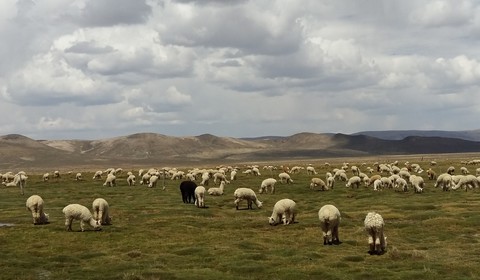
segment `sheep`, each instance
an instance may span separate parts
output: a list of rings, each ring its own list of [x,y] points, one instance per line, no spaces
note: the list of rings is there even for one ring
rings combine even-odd
[[[387,245],[386,241],[386,237],[384,234],[384,221],[381,215],[375,212],[369,212],[366,216],[364,222],[364,226],[366,231],[368,235],[369,253],[372,254],[383,254],[385,251]]]
[[[205,196],[205,187],[201,186],[197,186],[195,189],[194,193],[195,197],[195,205],[199,208],[205,208],[205,204],[204,200]]]
[[[111,187],[117,186],[116,185],[116,176],[111,173],[110,172],[107,176],[107,177],[103,185],[103,186],[107,186],[107,185]]]
[[[183,181],[181,182],[179,187],[181,192],[183,203],[195,203],[195,190],[197,186],[197,185],[194,181],[190,181],[186,180],[188,181]]]
[[[93,201],[92,206],[93,213],[93,217],[99,224],[104,225],[110,225],[112,220],[110,216],[109,215],[109,205],[107,201],[102,198],[98,198]]]
[[[284,183],[288,183],[286,184],[293,183],[293,181],[288,173],[284,172],[283,172],[278,175],[278,176],[281,182]]]
[[[271,189],[271,193],[273,194],[275,191],[275,185],[277,181],[276,179],[272,178],[267,178],[262,181],[259,191],[259,193],[263,193],[265,190],[265,194],[266,192],[267,194],[269,186]]]
[[[411,175],[409,179],[410,184],[414,187],[414,191],[417,193],[422,193],[423,191],[424,185],[424,181],[422,177],[414,175]]]
[[[234,200],[234,202],[237,210],[239,209],[239,205],[240,201],[245,200],[247,201],[247,209],[253,209],[252,206],[253,202],[258,208],[262,208],[263,204],[257,197],[255,193],[252,189],[248,188],[237,188],[234,193],[235,202]]]
[[[221,181],[219,187],[213,187],[208,189],[209,196],[210,195],[219,196],[224,194],[224,190],[226,182],[225,181]]]
[[[103,171],[99,170],[97,171],[96,171],[93,177],[93,180],[101,179],[102,175],[103,175]]]
[[[26,201],[26,208],[31,212],[33,220],[33,224],[35,225],[42,224],[46,224],[48,223],[49,215],[43,212],[44,205],[44,201],[43,200],[40,196],[36,195],[31,195]]]
[[[127,179],[127,184],[130,186],[135,186],[136,182],[136,180],[135,182],[136,178],[134,174],[130,174],[127,178],[126,181]]]
[[[318,178],[314,177],[316,178],[312,178],[310,184],[310,189],[316,189],[314,188],[319,187],[321,191],[327,190],[329,189],[327,185],[322,179]],[[333,178],[332,176],[331,178]]]
[[[351,188],[356,187],[358,189],[362,181],[360,177],[355,175],[350,178],[349,179],[347,183],[346,184],[347,189],[349,187],[353,187]]]
[[[341,216],[339,210],[334,205],[328,204],[321,207],[318,213],[319,221],[320,219],[320,224],[323,234],[324,245],[340,244],[338,228],[341,220]]]
[[[296,212],[296,204],[293,200],[285,198],[278,201],[276,203],[273,208],[273,210],[272,214],[269,218],[269,224],[272,225],[276,225],[280,223],[280,221],[284,224],[282,225],[287,225],[295,222]]]
[[[70,204],[63,208],[62,212],[64,213],[65,217],[65,225],[67,231],[72,231],[72,224],[73,220],[80,220],[80,227],[82,232],[85,231],[84,224],[87,223],[95,229],[93,230],[101,230],[101,225],[98,221],[94,219],[89,209],[83,205],[77,204]]]

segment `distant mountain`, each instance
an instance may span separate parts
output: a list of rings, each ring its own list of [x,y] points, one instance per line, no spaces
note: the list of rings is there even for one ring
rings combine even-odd
[[[480,141],[480,129],[475,130],[457,131],[428,130],[397,130],[375,131],[366,131],[358,132],[351,135],[364,135],[374,137],[381,139],[390,140],[401,140],[405,138],[410,136],[431,137],[455,138],[472,141]]]
[[[458,138],[430,136],[408,136],[395,140],[389,140],[361,134],[357,135],[337,134],[319,134],[306,132],[284,137],[278,136],[243,138],[219,137],[209,134],[185,137],[175,137],[152,133],[140,133],[119,137],[97,140],[34,140],[24,136],[15,134],[0,136],[0,173],[6,169],[39,168],[51,171],[60,168],[64,169],[72,166],[93,169],[97,166],[106,167],[150,166],[177,165],[200,165],[235,162],[278,161],[290,161],[298,159],[310,159],[386,155],[394,155],[480,152],[480,141],[471,141]]]

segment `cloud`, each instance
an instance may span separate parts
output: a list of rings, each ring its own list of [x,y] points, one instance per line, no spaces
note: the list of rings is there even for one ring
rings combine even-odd
[[[479,127],[475,121],[480,109],[479,92],[480,60],[476,46],[480,32],[480,5],[475,1],[367,1],[355,2],[333,1],[271,1],[123,0],[94,1],[90,0],[18,1],[7,0],[0,3],[0,35],[6,44],[0,44],[0,110],[7,116],[0,120],[0,133],[19,133],[42,138],[68,137],[93,138],[147,131],[173,135],[212,134],[238,137],[268,135],[289,135],[300,131],[352,133],[363,130],[390,129],[473,129]],[[23,127],[11,126],[11,122],[21,122]]]
[[[151,7],[143,0],[103,0],[101,1],[86,1],[84,6],[80,14],[79,21],[84,26],[110,26],[122,24],[128,25],[131,24],[140,24],[145,22],[151,14]]]

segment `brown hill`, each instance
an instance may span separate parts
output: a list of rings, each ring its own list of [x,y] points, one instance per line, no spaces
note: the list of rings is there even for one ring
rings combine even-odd
[[[235,162],[280,161],[296,159],[307,159],[341,157],[380,155],[436,153],[455,153],[480,152],[480,142],[470,141],[459,139],[436,137],[410,137],[400,140],[385,140],[363,135],[327,134],[301,133],[285,137],[279,137],[275,136],[244,139],[225,137],[219,137],[208,134],[186,137],[175,137],[152,133],[139,133],[126,136],[100,140],[34,140],[24,136],[15,134],[0,136],[0,171],[15,168],[54,168],[74,166],[92,167],[146,165],[171,165],[221,163]]]

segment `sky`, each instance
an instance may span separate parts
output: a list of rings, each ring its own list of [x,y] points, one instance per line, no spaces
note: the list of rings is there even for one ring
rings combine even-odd
[[[470,130],[480,128],[480,1],[358,0],[251,0],[0,0],[0,135],[21,134],[34,139],[64,140],[73,139],[95,140],[146,132],[158,133],[171,136],[194,136],[207,133],[223,137],[287,136],[302,132],[347,134],[368,130]]]

